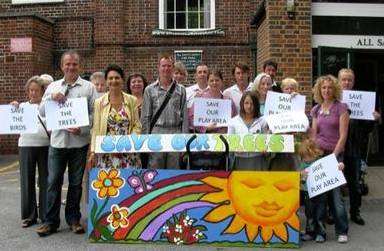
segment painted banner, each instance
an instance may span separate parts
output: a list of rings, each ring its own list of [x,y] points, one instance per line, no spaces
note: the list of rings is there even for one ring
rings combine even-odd
[[[89,119],[88,110],[87,99],[83,97],[84,98],[79,98],[67,99],[65,103],[61,104],[55,101],[47,101],[45,105],[47,122],[47,126],[48,130],[57,130],[71,128],[80,127],[89,125]]]
[[[285,112],[287,113],[276,114],[267,116],[266,119],[269,129],[274,133],[300,132],[306,132],[309,127],[309,122],[307,117],[304,112]]]
[[[300,224],[297,212],[299,208],[299,177],[299,172],[216,171],[120,169],[103,169],[91,168],[89,175],[90,184],[89,191],[88,218],[88,227],[87,232],[90,241],[100,243],[121,243],[190,245],[195,244],[223,246],[295,248],[299,247],[299,236]]]
[[[306,97],[298,94],[294,96],[287,94],[268,91],[266,97],[264,114],[266,116],[288,112],[297,111],[304,112],[305,110]]]
[[[307,169],[308,173],[307,182],[307,186],[309,197],[311,198],[331,190],[346,183],[345,176],[344,178],[343,172],[338,169],[338,162],[334,154],[331,154],[315,162]]]
[[[187,142],[194,134],[155,134],[141,135],[131,134],[133,135],[99,136],[96,137],[95,150],[96,153],[111,153],[134,152],[185,152]],[[228,143],[230,152],[294,152],[294,140],[293,135],[256,134],[222,134]],[[220,134],[196,134],[197,138],[193,140],[190,146],[191,151],[200,151],[225,152],[225,146],[220,138]]]
[[[229,120],[230,120],[232,112],[231,99],[212,99],[198,98],[194,98],[194,117],[193,126],[207,126],[213,123],[216,123],[216,126],[227,126]]]
[[[351,119],[370,120],[374,120],[373,113],[375,111],[376,93],[374,92],[361,91],[357,91],[343,90],[343,103],[346,103],[351,111],[350,117]]]
[[[33,133],[37,133],[38,129],[38,106],[35,104],[21,103],[18,108],[12,105],[0,105],[0,116],[2,120],[0,124],[0,134],[10,134]]]

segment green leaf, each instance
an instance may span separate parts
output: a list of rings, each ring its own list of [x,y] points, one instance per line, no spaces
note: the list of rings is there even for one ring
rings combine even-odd
[[[195,227],[197,228],[197,229],[201,231],[206,231],[207,229],[204,225],[200,225]]]
[[[101,226],[102,227],[98,227],[98,229],[103,237],[105,237],[105,239],[110,240],[114,240],[114,239],[113,235],[112,235],[107,227]]]
[[[95,224],[96,220],[95,217],[97,209],[97,203],[96,199],[93,199],[93,204],[90,215],[91,221],[93,224],[95,228]]]

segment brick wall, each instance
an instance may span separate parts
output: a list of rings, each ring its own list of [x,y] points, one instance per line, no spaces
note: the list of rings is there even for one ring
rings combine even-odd
[[[295,15],[293,19],[288,18],[286,11],[286,0],[270,0],[265,2],[266,14],[257,31],[258,57],[258,71],[262,72],[262,65],[265,60],[270,59],[275,60],[278,64],[277,80],[280,81],[286,77],[294,77],[300,84],[300,90],[302,94],[307,95],[308,104],[311,104],[312,68],[311,32],[311,0],[302,0],[296,1],[296,6]]]
[[[43,73],[52,73],[53,69],[52,64],[53,60],[52,56],[53,42],[53,23],[41,19],[35,16],[25,16],[21,17],[0,17],[0,94],[0,104],[5,104],[15,100],[22,101],[26,101],[24,85],[29,78],[34,75],[39,75]],[[12,53],[10,49],[10,38],[28,37],[32,38],[32,52]],[[0,153],[15,153],[17,146],[17,136],[0,136]]]
[[[59,65],[59,60],[62,52],[68,49],[77,49],[82,57],[82,71],[89,73],[101,70],[109,63],[116,63],[122,66],[128,75],[133,72],[142,72],[150,81],[156,78],[157,74],[156,66],[158,54],[164,51],[172,52],[176,50],[203,50],[203,61],[213,68],[223,71],[226,87],[234,82],[230,71],[236,61],[243,61],[250,64],[253,62],[249,44],[250,36],[249,22],[254,14],[258,0],[240,1],[230,0],[216,1],[216,27],[224,30],[225,35],[191,36],[153,36],[151,32],[159,27],[158,13],[159,5],[159,0],[67,0],[62,3],[12,5],[10,0],[1,0],[0,5],[0,20],[1,24],[0,37],[0,64],[4,65],[0,78],[0,91],[5,94],[0,98],[0,103],[6,103],[14,99],[24,99],[23,85],[32,74],[51,73],[57,79],[62,77]],[[34,36],[33,45],[33,53],[21,54],[9,54],[9,39],[14,36]],[[49,18],[54,22],[49,24],[33,17],[25,18],[34,14]],[[9,24],[11,19],[20,26],[13,26]],[[190,73],[189,81],[193,81],[193,73]],[[15,17],[5,18],[3,13]],[[0,147],[0,152],[6,151]],[[14,65],[23,66],[18,68]]]

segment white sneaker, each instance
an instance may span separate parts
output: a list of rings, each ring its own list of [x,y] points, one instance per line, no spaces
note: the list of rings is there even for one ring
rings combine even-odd
[[[348,236],[346,235],[339,235],[338,238],[338,242],[341,243],[347,243],[348,241]]]

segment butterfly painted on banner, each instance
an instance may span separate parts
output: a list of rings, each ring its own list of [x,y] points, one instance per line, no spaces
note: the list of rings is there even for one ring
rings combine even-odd
[[[151,190],[153,186],[150,184],[154,179],[157,174],[157,170],[147,170],[143,172],[134,171],[133,173],[127,180],[130,186],[135,189],[136,190],[134,190],[136,194],[146,192],[149,190]]]

